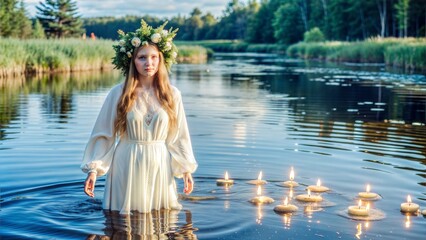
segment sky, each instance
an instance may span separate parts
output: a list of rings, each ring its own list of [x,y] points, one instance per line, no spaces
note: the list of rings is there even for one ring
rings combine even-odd
[[[209,12],[217,17],[222,16],[222,14],[230,0],[74,0],[77,3],[78,11],[82,17],[116,16],[117,17],[128,15],[134,15],[139,16],[146,15],[150,15],[162,18],[176,16],[179,14],[182,16],[188,16],[193,9],[197,7],[201,10],[203,14]],[[39,5],[40,1],[45,2],[45,0],[24,0],[26,8],[31,18],[36,16],[37,11],[35,6]]]

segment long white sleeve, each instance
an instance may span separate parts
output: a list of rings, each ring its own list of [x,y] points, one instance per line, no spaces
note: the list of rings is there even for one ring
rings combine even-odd
[[[174,98],[176,106],[177,122],[177,126],[175,130],[171,132],[167,139],[168,149],[170,153],[172,158],[171,165],[174,176],[178,177],[182,177],[183,173],[187,172],[192,173],[196,170],[198,165],[195,159],[193,152],[191,141],[186,118],[181,95],[180,91],[174,87]]]
[[[117,104],[122,90],[122,83],[112,88],[106,98],[98,116],[84,153],[83,161],[81,165],[82,171],[86,173],[93,171],[99,176],[106,174],[110,167],[113,158],[116,141],[116,138],[114,134],[114,122],[116,115]]]

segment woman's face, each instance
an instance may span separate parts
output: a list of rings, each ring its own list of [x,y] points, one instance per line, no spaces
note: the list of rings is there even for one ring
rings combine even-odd
[[[157,73],[160,61],[160,57],[159,52],[156,47],[151,45],[148,45],[141,48],[140,48],[135,57],[134,61],[136,69],[138,73],[138,76],[143,77],[152,77]]]

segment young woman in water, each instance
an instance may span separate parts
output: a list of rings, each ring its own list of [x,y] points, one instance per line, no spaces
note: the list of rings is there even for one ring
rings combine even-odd
[[[191,174],[196,170],[197,164],[194,157],[180,90],[170,85],[168,72],[175,61],[177,50],[172,41],[176,34],[177,30],[164,30],[165,24],[155,29],[147,25],[142,19],[141,28],[133,32],[126,33],[119,31],[120,40],[117,45],[113,45],[115,52],[113,63],[116,68],[121,70],[125,77],[125,82],[112,88],[105,100],[95,124],[84,154],[83,162],[81,166],[83,172],[88,173],[84,186],[84,191],[89,197],[94,197],[95,182],[97,177],[107,174],[104,195],[103,208],[112,211],[118,211],[122,214],[127,214],[132,211],[145,212],[162,209],[180,209],[174,177],[183,177],[184,183],[184,192],[190,195],[195,185]]]

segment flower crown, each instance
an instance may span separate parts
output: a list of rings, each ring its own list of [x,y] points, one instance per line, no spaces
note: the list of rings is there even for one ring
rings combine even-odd
[[[113,45],[113,49],[115,50],[115,55],[112,60],[112,62],[115,66],[115,68],[120,70],[125,76],[128,72],[133,52],[138,47],[154,43],[163,54],[166,68],[170,72],[172,64],[176,63],[177,52],[177,48],[172,41],[178,30],[171,28],[168,30],[163,29],[167,23],[167,21],[155,29],[150,26],[142,19],[141,22],[141,27],[134,32],[125,33],[121,30],[118,30],[119,40],[117,45]]]

